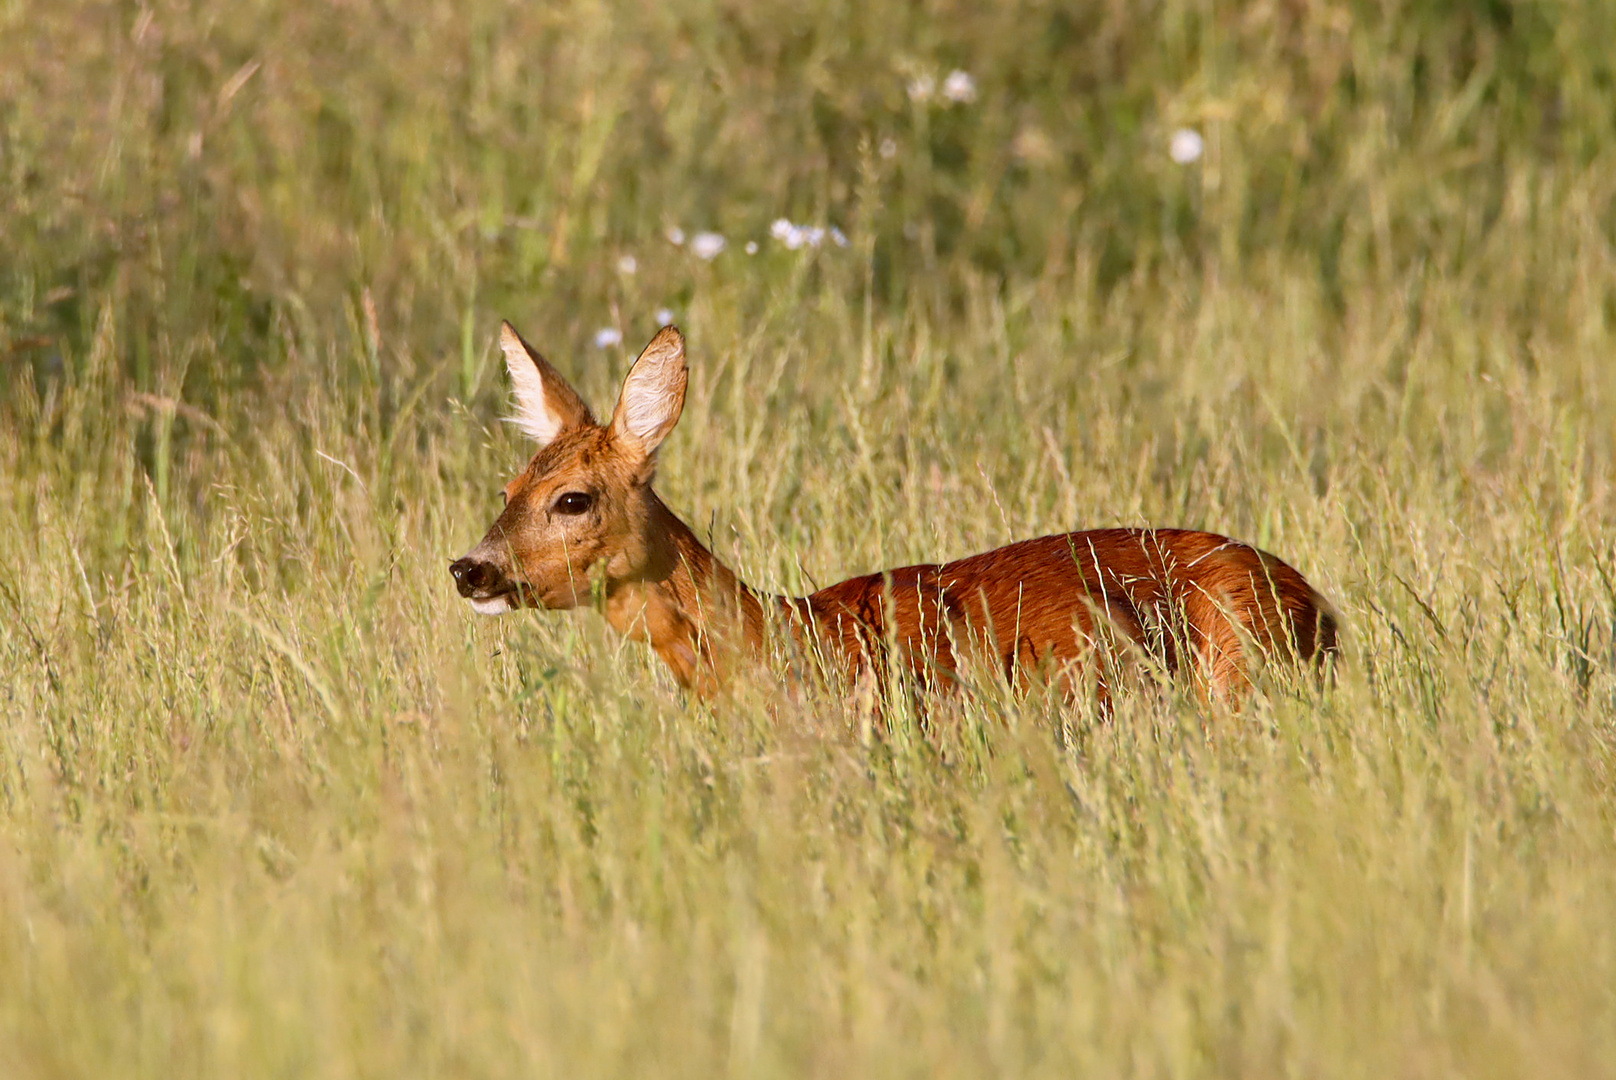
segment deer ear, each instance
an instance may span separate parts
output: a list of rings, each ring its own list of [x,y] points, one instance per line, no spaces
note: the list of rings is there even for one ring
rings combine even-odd
[[[514,414],[507,419],[542,446],[551,442],[562,432],[570,428],[593,424],[593,417],[581,398],[549,363],[521,337],[507,320],[502,323],[500,340],[516,399]]]
[[[685,360],[683,335],[672,325],[663,327],[641,353],[625,380],[611,423],[612,436],[647,459],[675,425],[682,411],[686,389],[688,369]]]

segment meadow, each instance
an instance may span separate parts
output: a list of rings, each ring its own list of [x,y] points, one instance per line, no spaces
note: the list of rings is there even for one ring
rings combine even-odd
[[[9,1077],[1601,1077],[1616,1065],[1616,5],[1437,0],[837,3],[833,0],[577,2],[0,0],[0,1074]],[[1277,678],[1237,716],[1211,716],[1187,693],[1132,695],[1109,717],[983,685],[926,731],[901,713],[880,733],[826,692],[781,698],[776,671],[704,705],[590,612],[476,618],[455,595],[446,564],[482,536],[528,451],[510,425],[496,329],[508,317],[602,410],[665,311],[690,338],[690,400],[661,457],[658,490],[751,584],[783,592],[1067,529],[1147,524],[1208,528],[1261,544],[1301,569],[1341,610],[1346,649],[1329,686]]]

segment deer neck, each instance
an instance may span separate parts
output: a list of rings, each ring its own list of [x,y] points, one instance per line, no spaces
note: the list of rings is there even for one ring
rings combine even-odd
[[[684,687],[710,697],[724,681],[737,660],[757,655],[762,649],[765,615],[760,597],[702,544],[692,530],[653,493],[644,532],[650,549],[643,573],[608,585],[604,611],[608,621],[620,634],[648,642]]]

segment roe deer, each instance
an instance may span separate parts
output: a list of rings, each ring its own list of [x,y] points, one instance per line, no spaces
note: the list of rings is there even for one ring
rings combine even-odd
[[[1269,657],[1318,661],[1336,649],[1337,621],[1329,605],[1294,568],[1272,555],[1214,533],[1177,529],[1111,528],[1031,539],[941,565],[916,565],[853,578],[801,598],[767,596],[742,583],[657,496],[651,487],[658,447],[680,418],[688,379],[683,336],[671,325],[655,335],[628,373],[611,419],[603,426],[554,369],[505,322],[500,342],[516,395],[515,423],[540,445],[528,467],[504,487],[505,507],[482,541],[449,567],[459,592],[478,613],[495,614],[525,606],[566,609],[585,601],[598,580],[606,619],[619,632],[648,642],[683,686],[708,697],[732,676],[736,660],[763,652],[773,627],[785,629],[793,643],[847,679],[884,678],[887,660],[896,658],[921,679],[952,678],[966,662],[985,663],[1015,682],[1041,667],[1063,681],[1068,692],[1089,691],[1107,700],[1106,667],[1140,653],[1171,672],[1188,666],[1204,699],[1234,702],[1244,695],[1254,665]]]

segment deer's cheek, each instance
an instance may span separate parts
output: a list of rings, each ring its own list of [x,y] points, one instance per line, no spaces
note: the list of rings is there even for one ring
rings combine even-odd
[[[580,605],[588,596],[587,583],[564,581],[543,593],[540,599],[544,607],[551,610],[570,610]]]
[[[599,564],[599,553],[587,547],[568,545],[563,555],[559,543],[554,550],[553,557],[529,568],[529,577],[546,608],[561,609],[573,607],[589,595],[590,588],[589,581],[593,568]]]

